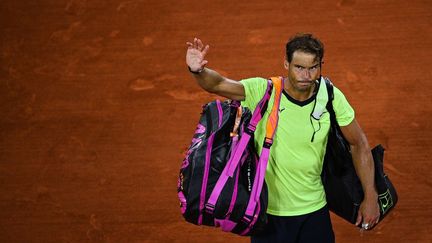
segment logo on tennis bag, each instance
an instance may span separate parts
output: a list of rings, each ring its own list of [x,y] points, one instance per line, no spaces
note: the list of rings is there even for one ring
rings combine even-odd
[[[268,79],[266,92],[252,114],[247,108],[241,107],[238,101],[227,101],[223,102],[216,100],[205,105],[192,141],[181,166],[177,188],[180,202],[181,212],[186,221],[198,225],[203,225],[219,227],[224,231],[230,232],[241,235],[250,235],[260,232],[267,222],[267,188],[264,179],[270,149],[277,124],[282,82],[280,78],[272,78],[273,82]],[[267,122],[266,137],[262,151],[259,158],[254,147],[253,136],[257,125],[263,116],[267,108],[272,91],[273,85],[275,89],[275,100],[271,113]]]

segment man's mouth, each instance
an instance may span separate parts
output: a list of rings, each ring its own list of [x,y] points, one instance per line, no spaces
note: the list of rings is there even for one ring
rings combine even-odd
[[[310,84],[313,82],[311,81],[298,81],[298,83],[303,84]]]

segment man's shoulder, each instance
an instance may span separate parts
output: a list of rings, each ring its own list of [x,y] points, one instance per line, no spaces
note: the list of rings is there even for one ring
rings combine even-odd
[[[265,78],[259,77],[252,77],[254,78],[249,78],[240,80],[244,87],[245,93],[245,99],[242,103],[243,106],[248,107],[254,109],[258,102],[264,94],[267,87],[267,83]]]
[[[326,81],[327,88],[330,88],[331,86],[333,93],[343,94],[341,90],[336,86],[334,82],[329,79],[328,77],[324,77],[325,83]]]
[[[253,78],[249,78],[240,80],[241,84],[242,83],[246,90],[251,90],[255,91],[250,93],[255,93],[260,94],[265,91],[266,87],[267,87],[267,83],[266,81],[267,79],[260,77],[251,77]]]
[[[345,97],[345,96],[342,90],[337,87],[338,86],[333,85],[333,89],[334,99],[339,99],[343,97]]]
[[[331,92],[332,94],[334,99],[338,99],[342,96],[344,96],[343,92],[336,86],[334,82],[330,81],[331,80],[327,77],[323,78],[325,79],[327,87],[330,96]],[[332,91],[329,90],[330,86]]]

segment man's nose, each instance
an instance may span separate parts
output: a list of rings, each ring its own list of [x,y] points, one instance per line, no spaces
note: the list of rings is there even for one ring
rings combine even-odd
[[[309,70],[305,68],[302,73],[303,78],[308,79],[312,78],[311,77],[310,71]]]

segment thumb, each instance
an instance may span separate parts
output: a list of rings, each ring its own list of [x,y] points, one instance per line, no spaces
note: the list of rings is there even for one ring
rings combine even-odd
[[[362,220],[362,215],[360,211],[358,213],[357,219],[355,225],[358,226],[359,226]]]

